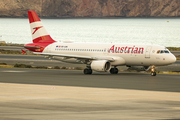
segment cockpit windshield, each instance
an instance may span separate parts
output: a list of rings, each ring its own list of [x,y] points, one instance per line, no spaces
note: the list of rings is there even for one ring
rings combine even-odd
[[[170,52],[166,50],[163,52],[168,53]]]
[[[167,50],[158,50],[157,53],[158,54],[167,53],[171,53]]]

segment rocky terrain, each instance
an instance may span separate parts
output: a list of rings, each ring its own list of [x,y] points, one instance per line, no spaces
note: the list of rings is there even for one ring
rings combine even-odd
[[[32,10],[36,11],[39,16],[44,17],[179,17],[180,15],[180,0],[0,0],[0,17],[27,17],[27,12],[28,10]]]

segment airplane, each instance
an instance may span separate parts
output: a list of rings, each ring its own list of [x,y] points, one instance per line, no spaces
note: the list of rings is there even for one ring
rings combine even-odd
[[[34,54],[38,54],[42,55],[47,56],[50,58],[55,59],[66,62],[69,58],[70,59],[74,58],[76,63],[86,64],[87,68],[84,69],[84,74],[92,74],[92,71],[104,72],[108,72],[108,71],[112,74],[118,74],[118,71],[117,66],[126,66],[131,68],[135,70],[144,71],[150,70],[151,72],[151,76],[156,76],[155,66],[162,66],[171,64],[175,62],[176,58],[166,47],[158,45],[152,44],[137,44],[115,43],[86,43],[88,42],[81,43],[70,41],[58,42],[52,39],[50,35],[49,35],[35,11],[28,11],[28,14],[31,31],[33,43],[29,43],[24,45],[24,47],[28,50],[32,51]],[[24,49],[23,51],[23,55],[25,53]],[[59,57],[62,59],[57,59],[57,57]]]

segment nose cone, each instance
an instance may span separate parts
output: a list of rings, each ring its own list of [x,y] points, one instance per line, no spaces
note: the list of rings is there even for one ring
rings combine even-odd
[[[176,58],[173,54],[169,59],[169,61],[171,64],[175,62],[176,62]]]

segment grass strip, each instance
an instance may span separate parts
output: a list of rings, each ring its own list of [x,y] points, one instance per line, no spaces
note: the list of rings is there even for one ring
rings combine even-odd
[[[171,51],[180,51],[180,47],[167,47],[167,49],[169,49]]]
[[[22,51],[20,51],[8,50],[0,49],[0,54],[22,54]],[[30,53],[26,53],[23,55],[35,55],[37,54]]]
[[[24,46],[24,44],[11,43],[0,43],[0,46]]]
[[[52,69],[67,70],[84,70],[84,68],[82,67],[69,67],[61,66],[63,67],[56,66],[52,67],[40,66],[34,66],[22,64],[8,65],[5,63],[0,63],[0,68],[23,68],[38,69]],[[180,72],[176,71],[178,72],[172,71],[156,71],[158,75],[159,74],[175,74],[180,75]],[[133,71],[129,71],[125,70],[127,72],[131,72]],[[149,72],[144,72],[147,73],[151,73]]]

